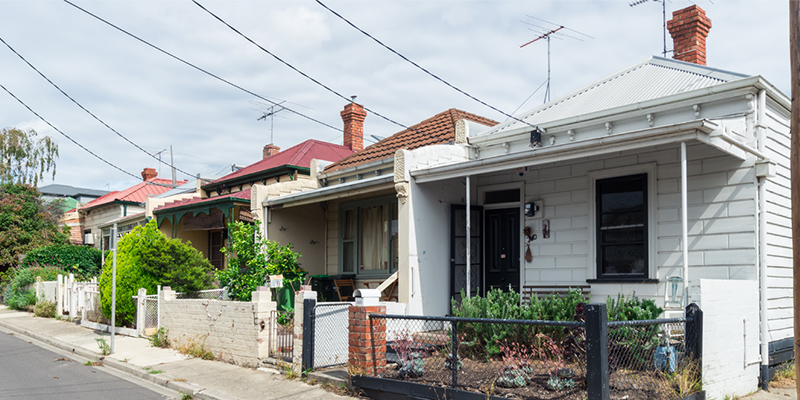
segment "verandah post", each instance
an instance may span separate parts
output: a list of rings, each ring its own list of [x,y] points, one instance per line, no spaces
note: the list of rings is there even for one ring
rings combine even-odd
[[[586,315],[585,319],[587,363],[586,367],[587,373],[587,395],[589,400],[610,400],[609,373],[607,309],[605,304],[599,303],[597,304],[590,304],[586,306]]]

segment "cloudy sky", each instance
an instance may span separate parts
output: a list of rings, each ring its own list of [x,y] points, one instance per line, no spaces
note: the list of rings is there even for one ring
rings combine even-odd
[[[341,120],[339,113],[347,101],[288,67],[214,18],[191,0],[111,1],[69,0],[80,7],[139,38],[246,90],[238,89],[178,61],[104,23],[62,0],[0,0],[0,38],[75,100],[124,137],[153,155],[160,152],[167,163],[171,145],[176,167],[191,174],[212,172],[231,164],[247,165],[260,159],[262,146],[270,142],[270,120],[257,120],[271,105],[246,91],[291,108],[275,113],[273,142],[284,149],[310,138],[341,144]],[[562,24],[566,35],[551,40],[551,97],[555,98],[662,52],[662,4],[652,0],[631,8],[628,0],[465,1],[320,0],[354,24],[453,85],[504,112],[524,111],[542,103],[547,75],[547,41],[519,46]],[[265,49],[345,98],[357,94],[357,102],[406,127],[452,107],[503,121],[503,115],[447,87],[380,46],[313,0],[265,1],[196,1]],[[168,168],[88,115],[50,84],[7,47],[0,42],[0,84],[62,132],[121,170],[95,158],[45,123],[0,88],[0,127],[30,128],[54,138],[60,144],[56,178],[43,181],[97,189],[121,190],[138,182],[143,167],[155,167],[163,178],[171,176]],[[671,0],[666,3],[668,20],[673,11],[695,4],[705,9],[713,24],[708,41],[708,63],[711,67],[764,77],[782,91],[790,93],[789,64],[788,0]],[[371,113],[365,121],[365,135],[388,136],[403,128]]]

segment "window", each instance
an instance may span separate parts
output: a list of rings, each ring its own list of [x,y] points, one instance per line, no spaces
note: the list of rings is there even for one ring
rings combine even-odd
[[[394,196],[377,199],[343,204],[340,208],[339,241],[339,260],[341,273],[351,273],[362,276],[388,276],[396,270],[398,253],[397,248],[397,200]]]
[[[598,279],[621,280],[640,280],[648,278],[648,210],[647,191],[648,183],[647,174],[633,175],[595,180],[595,203],[596,262]]]

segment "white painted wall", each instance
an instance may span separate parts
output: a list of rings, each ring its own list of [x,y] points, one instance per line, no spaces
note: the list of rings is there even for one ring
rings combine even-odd
[[[655,164],[656,192],[647,194],[655,209],[655,221],[650,221],[651,231],[656,237],[655,277],[662,281],[669,276],[681,275],[680,166],[678,145],[669,145],[556,164],[526,171],[522,177],[512,171],[480,177],[478,183],[484,185],[522,181],[525,185],[524,200],[537,202],[541,208],[538,217],[525,219],[526,225],[531,226],[539,238],[530,243],[533,261],[524,263],[524,283],[529,284],[575,285],[584,283],[593,275],[594,259],[589,241],[595,239],[590,227],[590,186],[594,183],[588,176],[597,171],[617,170],[620,176],[637,171],[638,166]],[[688,147],[688,199],[690,280],[698,278],[752,280],[757,278],[755,242],[755,178],[752,161],[742,161],[722,153],[708,146],[694,143]],[[607,296],[636,294],[663,303],[665,283],[649,284],[592,283],[592,301],[600,301]],[[541,232],[542,219],[550,220],[551,239],[543,239]]]
[[[701,279],[699,283],[699,303],[704,315],[703,346],[703,385],[707,398],[722,399],[729,395],[734,397],[743,396],[757,390],[760,371],[759,340],[759,289],[757,280],[723,280]]]
[[[767,220],[767,260],[768,308],[769,342],[793,337],[793,315],[792,292],[793,282],[792,259],[791,206],[790,158],[789,158],[790,134],[787,115],[778,112],[768,104],[766,116],[767,131],[766,136],[765,151],[777,167],[777,175],[768,179],[766,184]]]

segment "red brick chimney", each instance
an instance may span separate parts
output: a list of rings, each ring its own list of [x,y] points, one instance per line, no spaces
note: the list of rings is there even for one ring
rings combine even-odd
[[[363,150],[363,123],[367,114],[363,107],[353,101],[344,107],[344,109],[340,113],[344,123],[344,129],[343,145],[355,151]],[[353,96],[353,100],[355,100],[355,96]]]
[[[677,60],[706,65],[706,39],[712,25],[710,19],[705,15],[705,11],[696,5],[695,5],[673,12],[673,19],[667,22],[667,27],[673,39],[673,58]]]
[[[271,144],[266,145],[264,146],[262,155],[263,155],[262,159],[266,159],[279,153],[280,152],[280,148],[271,143]]]
[[[144,169],[141,173],[143,180],[146,181],[157,176],[157,171],[153,168],[144,168]]]

